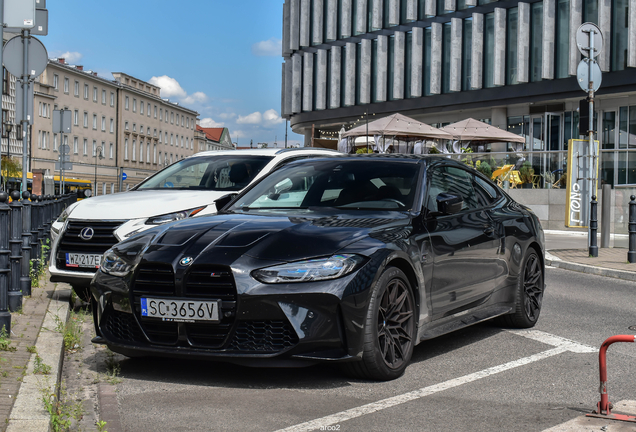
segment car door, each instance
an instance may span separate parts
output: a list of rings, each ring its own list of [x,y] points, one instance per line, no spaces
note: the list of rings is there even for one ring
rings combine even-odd
[[[426,222],[433,256],[433,272],[430,296],[434,320],[478,305],[486,301],[495,287],[496,275],[500,272],[496,263],[499,243],[498,233],[487,210],[477,197],[474,182],[474,174],[458,165],[440,164],[429,167],[428,171],[424,205],[428,214]],[[462,209],[456,214],[439,214],[437,207],[437,198],[440,193],[456,195],[463,199]]]

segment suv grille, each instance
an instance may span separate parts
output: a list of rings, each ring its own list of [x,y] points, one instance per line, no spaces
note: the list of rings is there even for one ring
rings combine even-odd
[[[181,324],[182,340],[182,345],[186,338],[189,345],[204,348],[218,349],[222,348],[234,323],[234,317],[236,309],[236,289],[231,269],[225,266],[195,265],[188,269],[183,287],[183,296],[177,294],[174,272],[171,265],[162,263],[143,262],[139,267],[132,291],[135,312],[140,319],[143,329],[153,343],[158,343],[175,345],[179,340],[179,328]],[[188,297],[200,299],[217,299],[223,301],[220,311],[221,319],[220,323],[187,323],[165,322],[158,319],[141,319],[140,313],[141,307],[141,300],[142,296],[174,297]],[[229,312],[229,316],[224,315]]]
[[[69,267],[66,266],[66,253],[101,254],[120,241],[115,237],[114,232],[123,222],[121,221],[69,221],[66,229],[62,237],[59,242],[56,259],[57,268],[83,272],[95,273],[95,268]],[[81,230],[86,227],[91,227],[94,231],[93,237],[89,240],[84,240],[79,237]]]
[[[298,343],[298,338],[295,332],[289,323],[285,321],[240,321],[237,326],[235,333],[230,345],[231,350],[246,352],[276,352],[281,351]]]

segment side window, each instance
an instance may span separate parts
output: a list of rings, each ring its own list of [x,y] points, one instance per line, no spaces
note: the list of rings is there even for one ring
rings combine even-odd
[[[478,202],[473,184],[473,180],[474,176],[469,172],[457,167],[451,166],[436,166],[429,169],[429,177],[425,204],[429,211],[433,212],[437,212],[437,203],[436,198],[441,193],[446,193],[461,196],[463,200],[463,210],[472,210],[481,207]]]
[[[484,206],[489,206],[495,203],[498,199],[499,195],[495,187],[491,184],[479,177],[475,175],[475,190],[479,203]]]

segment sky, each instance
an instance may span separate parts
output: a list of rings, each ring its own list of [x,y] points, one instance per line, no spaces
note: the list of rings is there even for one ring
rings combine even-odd
[[[123,72],[161,87],[161,96],[198,112],[201,127],[227,127],[233,140],[242,147],[265,142],[270,146],[284,147],[286,125],[281,116],[281,83],[282,59],[281,52],[283,0],[61,0],[49,0],[46,4],[49,14],[49,35],[38,37],[46,47],[49,58],[64,57],[69,64],[83,65],[85,70],[93,70],[102,77],[113,80],[111,72]],[[288,128],[288,145],[303,143],[303,136],[294,133]]]

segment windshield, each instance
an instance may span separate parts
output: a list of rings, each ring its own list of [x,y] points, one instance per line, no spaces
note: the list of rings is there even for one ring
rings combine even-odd
[[[230,211],[272,210],[277,209],[300,209],[314,207],[328,207],[356,209],[398,210],[403,211],[412,209],[420,164],[391,160],[371,160],[366,158],[358,160],[307,161],[288,165],[271,174],[249,191],[230,207]]]
[[[214,155],[188,158],[180,161],[162,170],[139,185],[136,190],[153,189],[204,190],[219,191],[239,191],[249,184],[272,158],[268,156],[238,155]]]

